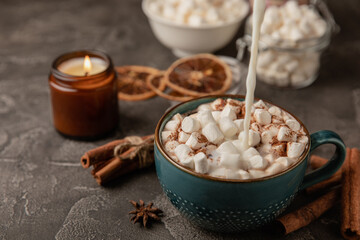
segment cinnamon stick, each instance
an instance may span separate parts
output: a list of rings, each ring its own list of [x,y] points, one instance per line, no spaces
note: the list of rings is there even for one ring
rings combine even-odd
[[[101,185],[120,176],[140,168],[146,167],[152,164],[154,160],[153,155],[153,148],[154,134],[142,137],[134,136],[130,136],[120,140],[116,140],[87,152],[82,156],[81,161],[83,167],[86,168],[93,166],[91,173],[99,184]]]
[[[342,221],[341,232],[344,238],[349,239],[360,239],[360,153],[359,149],[354,148],[347,150],[347,155],[344,167],[343,174],[342,200]]]
[[[114,157],[114,147],[126,141],[123,139],[119,139],[121,140],[115,140],[106,144],[91,150],[85,153],[81,158],[81,163],[84,168],[88,168],[92,165],[96,164],[102,161],[106,161],[113,157]]]
[[[297,230],[309,224],[335,205],[340,200],[341,190],[338,188],[329,192],[303,207],[293,212],[287,214],[275,220],[277,225],[281,228],[282,233],[287,234]]]
[[[321,167],[327,163],[328,161],[328,159],[323,158],[316,155],[312,155],[310,158],[310,165],[312,169],[317,169]]]

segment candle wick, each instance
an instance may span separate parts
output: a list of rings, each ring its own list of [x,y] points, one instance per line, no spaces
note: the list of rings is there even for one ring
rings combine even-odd
[[[85,76],[88,76],[89,72],[85,72]]]

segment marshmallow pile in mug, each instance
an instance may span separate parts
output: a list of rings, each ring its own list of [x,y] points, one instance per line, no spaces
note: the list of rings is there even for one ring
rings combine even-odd
[[[152,0],[149,5],[149,11],[158,16],[183,25],[195,26],[210,25],[214,25],[233,21],[246,16],[249,6],[247,2],[243,0],[221,0],[217,1],[207,0]]]
[[[177,114],[166,124],[162,133],[162,142],[168,155],[174,160],[196,172],[229,179],[243,179],[258,178],[275,174],[287,168],[296,162],[303,152],[309,140],[300,123],[289,114],[277,107],[266,104],[260,100],[253,105],[249,139],[249,147],[244,147],[243,141],[244,135],[244,119],[245,107],[243,102],[232,99],[225,100],[220,98],[209,104],[203,104],[198,107],[195,112],[188,115]]]

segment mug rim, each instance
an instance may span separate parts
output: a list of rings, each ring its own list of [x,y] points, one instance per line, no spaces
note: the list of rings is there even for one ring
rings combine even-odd
[[[266,100],[258,98],[253,99],[257,101],[261,100],[268,104],[278,107],[284,111],[289,114],[297,120],[303,128],[308,138],[308,142],[302,154],[299,158],[296,163],[280,172],[276,174],[271,175],[259,178],[249,179],[229,179],[218,177],[211,176],[209,175],[196,172],[184,166],[177,162],[168,155],[164,149],[163,145],[160,141],[160,128],[166,117],[172,112],[182,105],[186,104],[190,102],[195,102],[201,99],[211,98],[242,99],[246,100],[244,95],[220,94],[218,95],[210,95],[196,98],[186,101],[180,103],[172,107],[166,111],[160,119],[156,127],[155,134],[155,143],[158,149],[164,158],[173,165],[179,169],[184,172],[192,175],[206,180],[210,180],[219,182],[236,183],[243,183],[260,182],[268,180],[274,178],[279,177],[291,171],[301,164],[306,158],[310,150],[311,140],[310,135],[307,129],[303,123],[294,115],[285,109],[281,107]]]

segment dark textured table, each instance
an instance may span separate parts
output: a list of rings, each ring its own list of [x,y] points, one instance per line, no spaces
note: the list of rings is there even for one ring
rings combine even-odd
[[[159,118],[170,105],[168,101],[158,98],[140,102],[120,102],[121,119],[118,130],[111,137],[94,142],[84,142],[67,139],[59,135],[52,126],[47,78],[52,60],[63,52],[80,49],[102,49],[110,55],[116,65],[132,64],[145,65],[163,69],[176,59],[171,52],[156,40],[141,9],[141,2],[132,0],[86,1],[2,0],[0,8],[0,214],[0,239],[90,239],[206,239],[229,238],[256,239],[275,239],[280,237],[263,230],[225,236],[195,228],[172,207],[163,194],[155,173],[154,167],[127,175],[108,187],[99,187],[89,172],[80,166],[79,158],[85,151],[116,138],[122,138],[128,135],[142,135],[152,133]],[[283,106],[298,116],[312,132],[322,129],[334,130],[340,134],[348,147],[359,147],[360,117],[360,2],[356,0],[337,1],[328,2],[342,30],[335,38],[324,55],[319,79],[311,86],[301,90],[285,91],[269,88],[258,82],[256,96]],[[308,226],[286,237],[288,239],[340,239],[340,207],[336,207]],[[148,229],[130,223],[128,213],[132,208],[128,201],[132,199],[152,201],[166,212],[161,223],[155,223]],[[230,45],[218,52],[223,55],[235,56],[234,40]],[[307,196],[300,195],[291,207],[295,208],[309,200]],[[326,148],[319,153],[328,153]]]

